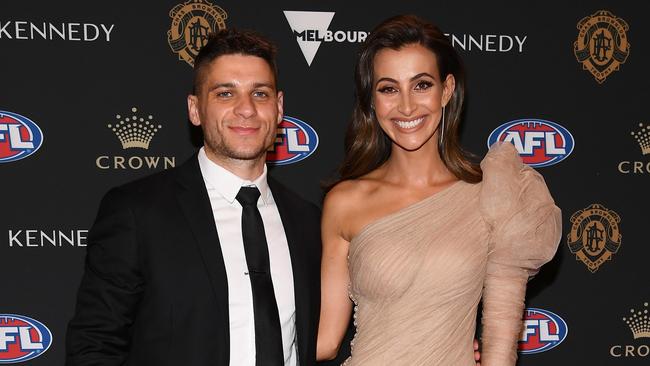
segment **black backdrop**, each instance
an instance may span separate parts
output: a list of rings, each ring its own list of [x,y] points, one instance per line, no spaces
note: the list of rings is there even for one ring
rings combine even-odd
[[[539,168],[563,213],[564,235],[555,259],[530,283],[527,306],[556,314],[568,324],[568,333],[557,330],[550,316],[530,313],[531,319],[551,319],[550,333],[563,340],[541,342],[555,347],[545,352],[521,355],[519,364],[532,366],[553,364],[650,365],[650,332],[646,312],[650,298],[647,264],[650,253],[648,238],[648,183],[650,152],[647,132],[650,52],[649,5],[645,2],[598,1],[494,2],[462,1],[418,2],[284,1],[260,2],[217,0],[194,11],[202,26],[217,25],[220,15],[226,27],[254,28],[279,44],[280,84],[285,93],[285,113],[310,125],[318,134],[318,146],[308,145],[299,131],[297,142],[313,153],[299,162],[273,167],[270,173],[311,201],[320,204],[322,197],[321,182],[332,175],[342,156],[342,140],[353,102],[352,70],[359,40],[385,17],[401,13],[415,13],[434,22],[454,39],[468,70],[468,96],[462,137],[464,146],[480,156],[486,152],[488,136],[498,127],[513,120],[548,120],[567,129],[571,134],[555,133],[559,147],[573,140],[574,150],[559,163]],[[196,148],[196,135],[187,122],[185,98],[191,86],[191,66],[169,47],[168,30],[174,35],[170,11],[184,0],[136,2],[118,0],[98,2],[79,1],[35,2],[4,1],[0,3],[0,58],[2,74],[0,96],[0,172],[3,214],[0,223],[0,272],[4,289],[0,294],[0,314],[13,314],[39,320],[51,331],[53,340],[48,351],[26,363],[37,365],[57,365],[63,362],[66,323],[71,316],[83,265],[87,232],[93,222],[100,198],[108,188],[183,162]],[[332,41],[323,41],[309,65],[299,46],[299,22],[315,30],[323,14],[284,15],[284,11],[330,12]],[[148,147],[123,148],[111,127],[134,116],[157,127]],[[581,48],[578,24],[604,10],[590,35],[585,64],[609,64],[611,71],[604,80],[599,80],[576,59],[574,42]],[[16,136],[16,118],[7,111],[32,120],[43,131],[40,149],[35,127],[27,123]],[[0,333],[18,339],[5,327],[16,322],[14,315],[0,315]],[[532,339],[521,347],[532,348],[543,327],[528,326]],[[9,341],[4,351],[0,340],[0,364],[19,343]],[[29,156],[10,162],[18,150]],[[16,149],[20,142],[34,144],[34,148]],[[602,207],[580,215],[582,210],[596,204]],[[308,32],[304,34],[307,47],[314,47]],[[217,5],[223,12],[200,12]],[[544,155],[544,144],[535,150]],[[292,27],[287,19],[294,15]]]

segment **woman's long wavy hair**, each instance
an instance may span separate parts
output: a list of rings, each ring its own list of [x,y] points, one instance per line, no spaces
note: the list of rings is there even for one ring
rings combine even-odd
[[[374,59],[379,50],[387,48],[398,50],[407,45],[416,44],[424,46],[435,54],[442,82],[451,73],[455,79],[455,90],[445,110],[444,140],[438,142],[438,150],[445,165],[456,177],[466,182],[475,183],[481,181],[482,173],[479,166],[470,160],[470,155],[461,148],[459,141],[459,126],[464,98],[465,76],[461,59],[445,35],[434,25],[416,16],[410,15],[403,15],[387,19],[372,31],[361,48],[355,72],[356,100],[351,122],[348,128],[345,139],[345,158],[339,170],[340,180],[354,179],[369,173],[383,164],[390,156],[392,142],[380,127],[373,108],[374,72]]]

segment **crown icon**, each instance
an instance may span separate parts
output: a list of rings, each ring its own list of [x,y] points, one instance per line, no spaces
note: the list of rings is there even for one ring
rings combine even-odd
[[[152,115],[148,115],[146,118],[137,116],[135,112],[139,111],[134,107],[130,110],[133,114],[124,118],[120,114],[116,115],[117,122],[114,124],[108,124],[107,127],[112,130],[120,141],[123,149],[136,148],[148,149],[152,139],[158,130],[162,128],[161,124],[156,125]]]
[[[623,319],[629,327],[633,333],[634,339],[643,338],[650,338],[650,322],[648,314],[648,302],[644,302],[644,308],[646,309],[640,310],[630,309],[631,316],[627,317],[623,317]]]
[[[639,123],[640,130],[631,132],[631,135],[635,137],[641,148],[643,155],[650,154],[650,126],[646,126],[644,127],[643,123]]]

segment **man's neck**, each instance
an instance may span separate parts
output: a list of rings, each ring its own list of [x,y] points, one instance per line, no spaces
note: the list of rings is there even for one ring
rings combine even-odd
[[[211,161],[241,178],[252,182],[263,174],[266,154],[263,154],[258,158],[246,160],[230,158],[218,155],[211,152],[210,149],[204,148],[207,157]]]

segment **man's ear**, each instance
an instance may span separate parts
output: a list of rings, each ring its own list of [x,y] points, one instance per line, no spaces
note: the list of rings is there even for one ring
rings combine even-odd
[[[283,105],[283,96],[284,96],[282,91],[278,91],[277,97],[278,111],[277,124],[279,125],[281,122],[284,116]]]
[[[187,97],[188,116],[192,124],[196,126],[200,126],[201,124],[200,116],[199,114],[198,97],[195,95],[190,94]]]

